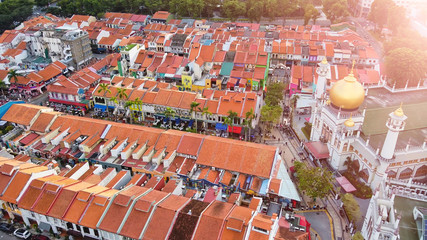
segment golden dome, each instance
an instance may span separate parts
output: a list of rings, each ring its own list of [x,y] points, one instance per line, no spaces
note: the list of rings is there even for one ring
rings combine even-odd
[[[400,106],[399,108],[394,111],[394,115],[400,117],[402,117],[404,114],[402,107]]]
[[[321,62],[321,63],[326,65],[327,64],[328,64],[327,58],[325,56],[322,61]]]
[[[344,124],[346,127],[354,127],[355,124],[351,116],[350,117],[350,118],[345,121]]]
[[[365,94],[363,86],[359,83],[351,72],[347,77],[335,83],[332,87],[329,93],[331,102],[335,107],[340,108],[340,107],[345,110],[351,110],[356,109],[362,104],[364,100]]]

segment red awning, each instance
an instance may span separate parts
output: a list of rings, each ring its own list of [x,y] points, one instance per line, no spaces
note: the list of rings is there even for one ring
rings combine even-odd
[[[234,126],[231,128],[231,126],[228,126],[228,132],[237,133],[235,134],[240,134],[242,130],[242,127]]]
[[[30,133],[19,141],[21,144],[26,145],[31,142],[39,136],[38,134],[34,133]]]
[[[336,180],[345,191],[349,193],[350,192],[356,191],[356,188],[350,183],[346,177],[342,176],[343,177],[337,177]]]
[[[318,141],[314,142],[308,142],[304,143],[305,146],[314,157],[314,158],[319,159],[324,159],[329,157],[329,151],[327,146],[325,143]]]
[[[60,103],[62,104],[71,105],[83,107],[87,107],[86,104],[74,102],[67,101],[54,99],[49,99],[50,102]]]

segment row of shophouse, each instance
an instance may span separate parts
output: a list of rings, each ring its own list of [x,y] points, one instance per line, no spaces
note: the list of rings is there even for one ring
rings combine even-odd
[[[162,225],[170,230],[164,232],[174,239],[185,239],[206,237],[205,230],[201,230],[202,217],[209,212],[210,206],[216,211],[217,207],[224,209],[223,216],[228,216],[235,207],[233,203],[237,201],[250,206],[257,196],[267,201],[273,201],[283,206],[297,206],[300,199],[283,163],[276,147],[172,130],[164,130],[65,115],[54,111],[50,108],[24,104],[13,104],[1,119],[14,125],[15,129],[3,136],[2,141],[5,145],[21,155],[17,156],[22,162],[32,159],[44,160],[43,167],[21,162],[13,167],[6,167],[2,173],[2,177],[7,177],[11,181],[2,192],[3,207],[10,212],[22,216],[27,225],[36,222],[40,228],[73,232],[94,238],[119,239],[123,236],[134,239],[140,239],[151,230],[151,225]],[[165,222],[170,224],[158,224],[154,219],[156,212],[163,202],[178,202],[175,195],[183,195],[189,197],[175,210],[175,217]],[[263,216],[259,219],[269,219],[270,224],[268,228],[255,229],[254,239],[266,239],[277,234],[280,218]],[[181,209],[185,215],[194,216],[188,234],[178,231],[186,221],[179,223]],[[241,236],[249,236],[254,229],[250,224],[246,229],[237,228]],[[71,169],[58,169],[56,162],[50,159],[76,166]],[[226,233],[223,220],[215,231],[216,234]],[[257,215],[246,217],[247,225]],[[30,168],[13,172],[22,165]],[[143,223],[134,219],[149,219]],[[190,200],[191,196],[202,201]],[[13,186],[19,182],[20,188]],[[41,177],[30,182],[29,179]],[[5,197],[14,195],[14,199]],[[224,239],[237,239],[233,237]]]

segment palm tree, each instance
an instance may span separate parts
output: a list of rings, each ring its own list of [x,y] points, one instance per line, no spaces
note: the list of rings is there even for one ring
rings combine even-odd
[[[142,121],[144,121],[144,115],[141,109],[141,105],[143,104],[142,100],[140,98],[136,98],[134,101],[134,103],[137,107],[138,111],[141,113],[142,117]]]
[[[18,76],[22,76],[22,74],[18,73],[16,70],[13,69],[9,70],[8,75],[8,77],[10,83],[13,78],[15,85],[17,85],[18,81]]]
[[[192,116],[193,118],[193,114],[194,112],[195,125],[195,129],[197,134],[197,123],[198,123],[197,119],[197,115],[196,108],[201,104],[197,102],[192,102],[190,105],[190,113]]]
[[[347,157],[345,162],[342,164],[345,166],[347,166],[347,170],[348,172],[352,172],[352,167],[353,163],[351,162],[353,162],[350,157]]]
[[[0,88],[3,96],[5,96],[4,91],[4,89],[8,88],[7,87],[5,83],[6,82],[4,82],[0,80]]]
[[[175,111],[171,108],[169,107],[168,106],[164,112],[165,117],[168,118],[169,118],[169,126],[171,129],[172,125],[172,120],[171,118],[175,116]]]
[[[228,115],[224,121],[225,124],[227,121],[227,125],[228,125],[232,126],[230,128],[232,132],[233,130],[233,128],[234,120],[239,117],[238,116],[237,113],[231,110],[227,111]]]
[[[204,116],[205,120],[203,124],[204,126],[205,129],[206,127],[206,121],[207,115],[211,115],[213,114],[209,111],[208,107],[204,107],[203,109],[199,107],[198,109],[201,113],[202,111],[202,116]]]
[[[246,111],[245,118],[244,122],[247,127],[248,131],[249,139],[251,135],[252,123],[252,122],[255,117],[253,109],[251,108],[247,113]],[[247,140],[247,135],[246,137],[246,142]]]
[[[122,106],[123,102],[124,99],[125,101],[128,97],[127,92],[126,94],[126,89],[122,88],[118,88],[117,91],[117,96],[118,100],[122,100],[119,103],[120,106]]]
[[[118,113],[116,111],[118,107],[117,104],[118,106],[118,102],[117,97],[114,96],[110,98],[110,102],[111,101],[115,104],[115,108],[114,112]],[[115,118],[115,121],[117,121],[117,114],[114,114]]]
[[[107,93],[111,93],[111,91],[108,87],[108,84],[102,83],[100,84],[99,85],[98,93],[99,93],[103,92],[103,96]],[[106,106],[107,116],[109,116],[108,103],[108,101],[104,98]]]
[[[124,105],[125,109],[127,108],[130,112],[130,124],[133,124],[133,117],[134,119],[133,113],[133,109],[132,111],[131,106],[135,104],[135,102],[131,100],[128,101],[124,103],[126,104]]]

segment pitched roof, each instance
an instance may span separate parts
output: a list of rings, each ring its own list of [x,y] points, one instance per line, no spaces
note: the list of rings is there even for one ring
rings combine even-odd
[[[200,215],[203,211],[209,204],[209,203],[204,202],[192,199],[179,213],[168,239],[170,240],[174,240],[191,239],[196,226]]]
[[[221,239],[226,240],[233,240],[244,239],[248,225],[248,224],[252,217],[253,210],[249,208],[240,206],[235,206],[227,217],[226,220],[224,228],[222,234]]]
[[[125,221],[125,222],[121,229],[119,234],[133,239],[139,239],[146,225],[149,220],[150,215],[151,215],[155,205],[160,201],[162,201],[169,194],[164,192],[154,190],[139,198],[136,202],[133,208]],[[169,222],[163,222],[164,225],[169,225]]]
[[[272,170],[276,151],[276,147],[246,142],[233,141],[229,141],[229,139],[225,139],[213,136],[207,136],[204,140],[197,159],[197,164],[216,167],[227,170],[234,171],[251,175],[258,176],[268,179]],[[217,151],[217,149],[221,149],[221,151]]]
[[[163,201],[157,205],[157,208],[154,212],[151,219],[148,224],[144,236],[143,234],[144,239],[161,240],[166,239],[173,226],[174,221],[177,217],[179,210],[185,206],[191,199],[184,197],[175,195],[171,195]],[[172,223],[170,224],[164,224],[166,223]]]
[[[62,114],[58,112],[42,112],[33,124],[30,129],[31,131],[40,132],[45,132],[48,126],[56,116]]]
[[[233,207],[233,204],[228,203],[220,201],[214,201],[203,213],[199,222],[193,240],[203,239],[210,240],[215,240],[219,239],[222,234],[223,229],[225,221],[225,219],[228,215],[230,211]]]
[[[135,198],[136,198],[148,191],[148,189],[143,187],[137,186],[132,186],[127,189],[120,192],[114,199],[112,203],[106,211],[106,212],[98,227],[100,229],[110,232],[115,233],[118,231],[122,221],[126,221],[125,216],[127,212]]]
[[[68,221],[85,226],[90,228],[95,229],[97,224],[108,205],[111,199],[119,190],[111,189],[110,190],[104,191],[97,194],[90,200],[89,204],[87,203],[90,197],[91,197],[90,193],[81,194],[81,200],[78,200],[84,203],[83,205],[88,207],[85,209],[81,209],[77,211],[81,212],[78,214],[72,213],[70,209],[67,213],[66,217],[64,217],[64,220]],[[68,220],[67,216],[69,213],[77,216],[78,222]],[[80,192],[77,199],[80,197]]]
[[[88,183],[84,182],[80,182],[76,184],[74,184],[74,185],[62,188],[54,202],[52,204],[50,208],[47,213],[47,215],[55,218],[62,219],[64,216],[67,210],[78,195],[79,191],[87,189],[93,186],[93,184]]]
[[[93,186],[95,187],[88,188],[77,193],[77,196],[73,200],[68,208],[64,214],[62,219],[65,221],[74,223],[79,225],[79,222],[90,223],[90,226],[95,227],[98,222],[99,218],[104,211],[106,205],[95,205],[96,209],[95,210],[89,207],[94,205],[92,200],[96,199],[98,194],[102,193],[104,197],[102,198],[108,198],[118,192],[114,189],[109,189],[105,187],[99,186]],[[85,226],[89,226],[86,224],[80,223]]]
[[[46,107],[27,104],[13,104],[5,114],[3,115],[2,120],[11,122],[22,125],[29,126],[31,121],[32,121],[39,111],[43,109],[50,109]]]

